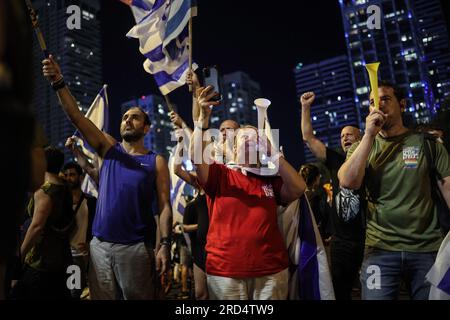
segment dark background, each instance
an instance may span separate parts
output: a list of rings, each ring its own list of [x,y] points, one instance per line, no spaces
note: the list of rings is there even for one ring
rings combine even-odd
[[[298,169],[303,159],[300,125],[299,104],[297,100],[293,70],[298,63],[308,64],[338,55],[346,53],[345,43],[340,8],[337,0],[294,1],[230,0],[198,0],[198,15],[193,21],[193,59],[202,67],[209,65],[218,65],[222,73],[228,73],[239,70],[246,72],[261,85],[262,96],[271,100],[272,104],[268,110],[271,127],[280,130],[280,142],[289,161]],[[152,93],[160,94],[151,75],[144,71],[142,65],[145,59],[140,53],[138,39],[128,39],[124,36],[135,24],[131,11],[127,6],[116,0],[102,0],[102,8],[101,12],[104,80],[109,86],[109,94],[112,132],[117,138],[120,119],[120,104],[133,98]],[[175,101],[182,117],[191,122],[191,102],[185,85],[171,94],[171,99]],[[449,1],[442,1],[448,25],[449,9],[450,5]]]

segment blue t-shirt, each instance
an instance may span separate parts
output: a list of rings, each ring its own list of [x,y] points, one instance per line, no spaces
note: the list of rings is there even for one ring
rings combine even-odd
[[[102,241],[123,244],[131,244],[145,242],[155,244],[156,230],[156,222],[154,216],[152,203],[156,197],[156,154],[150,151],[147,155],[133,156],[127,153],[119,143],[109,149],[105,156],[99,177],[99,192],[96,213],[93,225],[93,235]]]

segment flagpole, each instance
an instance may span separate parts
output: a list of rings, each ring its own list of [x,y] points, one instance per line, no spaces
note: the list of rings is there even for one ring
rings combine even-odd
[[[172,103],[171,103],[168,95],[164,95],[165,100],[168,108],[169,109],[169,113],[170,112],[174,111]]]
[[[49,53],[46,44],[45,40],[39,26],[37,15],[32,5],[30,0],[25,0],[29,13],[30,18],[32,23],[32,26],[35,31],[40,47],[46,60],[49,56]]]
[[[192,42],[193,44],[192,37],[193,30],[192,17],[192,10],[190,11],[189,26],[189,48],[189,71],[192,72],[192,65],[193,61],[192,56]],[[192,92],[192,85],[193,84],[189,85],[189,92]]]

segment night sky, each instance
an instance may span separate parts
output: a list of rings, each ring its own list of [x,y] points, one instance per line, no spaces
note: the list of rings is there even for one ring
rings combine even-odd
[[[240,70],[249,74],[251,78],[260,83],[263,97],[270,99],[272,104],[268,112],[272,128],[280,128],[280,143],[283,147],[288,160],[296,169],[301,165],[302,143],[300,133],[300,112],[296,94],[293,70],[298,63],[308,64],[346,53],[341,15],[338,0],[293,1],[229,0],[198,0],[198,17],[194,18],[193,45],[193,59],[202,67],[209,65],[218,65],[222,74]],[[143,71],[142,64],[145,59],[138,50],[139,44],[137,39],[128,39],[124,36],[134,24],[134,20],[128,7],[117,0],[102,0],[102,8],[101,12],[104,80],[109,86],[109,94],[113,134],[117,136],[120,118],[120,104],[125,101],[151,93],[160,94],[152,76]],[[174,92],[171,97],[177,104],[182,117],[190,122],[191,101],[188,95],[187,88],[183,87]],[[443,1],[447,12],[449,4]]]

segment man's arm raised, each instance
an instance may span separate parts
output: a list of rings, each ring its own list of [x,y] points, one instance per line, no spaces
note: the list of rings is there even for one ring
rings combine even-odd
[[[339,170],[338,175],[340,186],[349,189],[356,190],[361,187],[365,174],[366,165],[372,146],[376,136],[381,129],[386,117],[384,113],[378,110],[372,110],[366,119],[366,131],[361,141],[349,158],[344,163]]]
[[[313,102],[315,98],[315,94],[312,92],[307,92],[302,95],[300,99],[301,105],[301,128],[303,140],[311,151],[315,156],[317,158],[322,161],[326,161],[326,146],[320,140],[316,138],[313,132],[313,126],[312,128],[310,109]]]
[[[209,169],[209,165],[203,158],[203,153],[209,142],[203,140],[203,131],[209,127],[209,123],[212,110],[211,110],[210,106],[217,106],[220,102],[211,100],[219,94],[215,91],[212,85],[205,88],[201,87],[197,89],[197,101],[200,111],[198,121],[194,120],[194,131],[191,140],[191,156],[196,166],[196,171],[198,179],[201,185],[205,185],[208,181]],[[199,146],[201,146],[201,150],[199,150]],[[201,157],[201,159],[197,158]]]
[[[52,86],[57,92],[58,97],[64,111],[76,128],[80,131],[91,147],[95,149],[99,156],[103,157],[112,145],[113,145],[110,140],[106,139],[102,132],[87,118],[83,114],[79,109],[78,105],[75,99],[72,95],[68,87],[64,83],[63,77],[59,66],[51,54],[48,59],[43,60],[43,74],[52,85]]]

